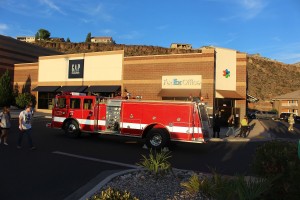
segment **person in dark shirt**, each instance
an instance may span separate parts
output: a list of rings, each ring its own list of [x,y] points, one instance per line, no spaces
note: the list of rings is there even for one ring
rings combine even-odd
[[[217,134],[217,138],[220,138],[220,116],[217,114],[216,113],[213,119],[213,137],[214,139]]]

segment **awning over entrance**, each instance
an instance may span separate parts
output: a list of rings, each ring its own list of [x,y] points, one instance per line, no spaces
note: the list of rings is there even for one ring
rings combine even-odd
[[[158,95],[164,97],[191,97],[189,96],[195,97],[199,97],[200,95],[201,90],[199,89],[162,89],[159,93]]]
[[[84,93],[85,92],[89,92],[104,93],[111,93],[116,92],[120,90],[121,86],[90,86],[89,88],[85,89]]]
[[[35,87],[32,91],[45,92],[55,92],[58,88],[59,90],[60,86],[39,86]]]
[[[63,86],[56,91],[58,92],[84,92],[87,87],[88,86]]]
[[[235,91],[221,90],[216,90],[216,98],[225,98],[232,99],[241,100],[246,99],[244,98]]]

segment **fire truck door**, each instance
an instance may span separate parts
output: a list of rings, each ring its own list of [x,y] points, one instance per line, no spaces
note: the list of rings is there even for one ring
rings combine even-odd
[[[56,101],[55,105],[53,109],[53,127],[62,127],[64,121],[67,117],[68,113],[68,108],[67,103],[68,105],[67,99],[64,97],[59,97],[54,101]]]
[[[94,131],[94,112],[95,98],[84,98],[83,101],[82,118],[82,123],[81,121],[82,126],[82,130],[87,131]]]

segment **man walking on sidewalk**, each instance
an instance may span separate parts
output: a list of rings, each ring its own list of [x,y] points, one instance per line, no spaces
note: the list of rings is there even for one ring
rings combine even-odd
[[[247,136],[246,134],[248,130],[249,125],[248,124],[248,119],[246,115],[245,115],[243,119],[241,121],[241,129],[239,135],[241,137],[242,137],[246,138]],[[234,136],[237,137],[237,136],[238,135]]]
[[[32,118],[31,105],[27,105],[25,109],[26,110],[21,111],[19,117],[19,128],[20,132],[19,133],[18,144],[17,148],[20,149],[21,147],[21,146],[23,135],[27,135],[28,142],[31,149],[34,150],[36,149],[33,144],[31,136],[31,130],[32,126],[31,124]]]
[[[231,115],[228,119],[227,123],[228,121],[228,130],[225,135],[227,136],[225,137],[229,137],[230,132],[232,131],[232,134],[235,135],[234,122],[234,115]]]

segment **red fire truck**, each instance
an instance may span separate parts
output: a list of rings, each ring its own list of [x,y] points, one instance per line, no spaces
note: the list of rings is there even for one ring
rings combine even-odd
[[[84,94],[71,92],[57,95],[55,99],[55,104],[52,111],[52,121],[47,126],[53,128],[63,129],[68,135],[79,136],[83,132],[92,133],[109,134],[123,136],[128,136],[142,138],[145,140],[145,144],[150,148],[159,149],[166,147],[170,141],[176,141],[196,143],[201,143],[205,142],[208,134],[204,134],[200,108],[196,102],[143,101],[141,100],[108,99],[105,101],[101,100],[96,96],[88,96]]]

